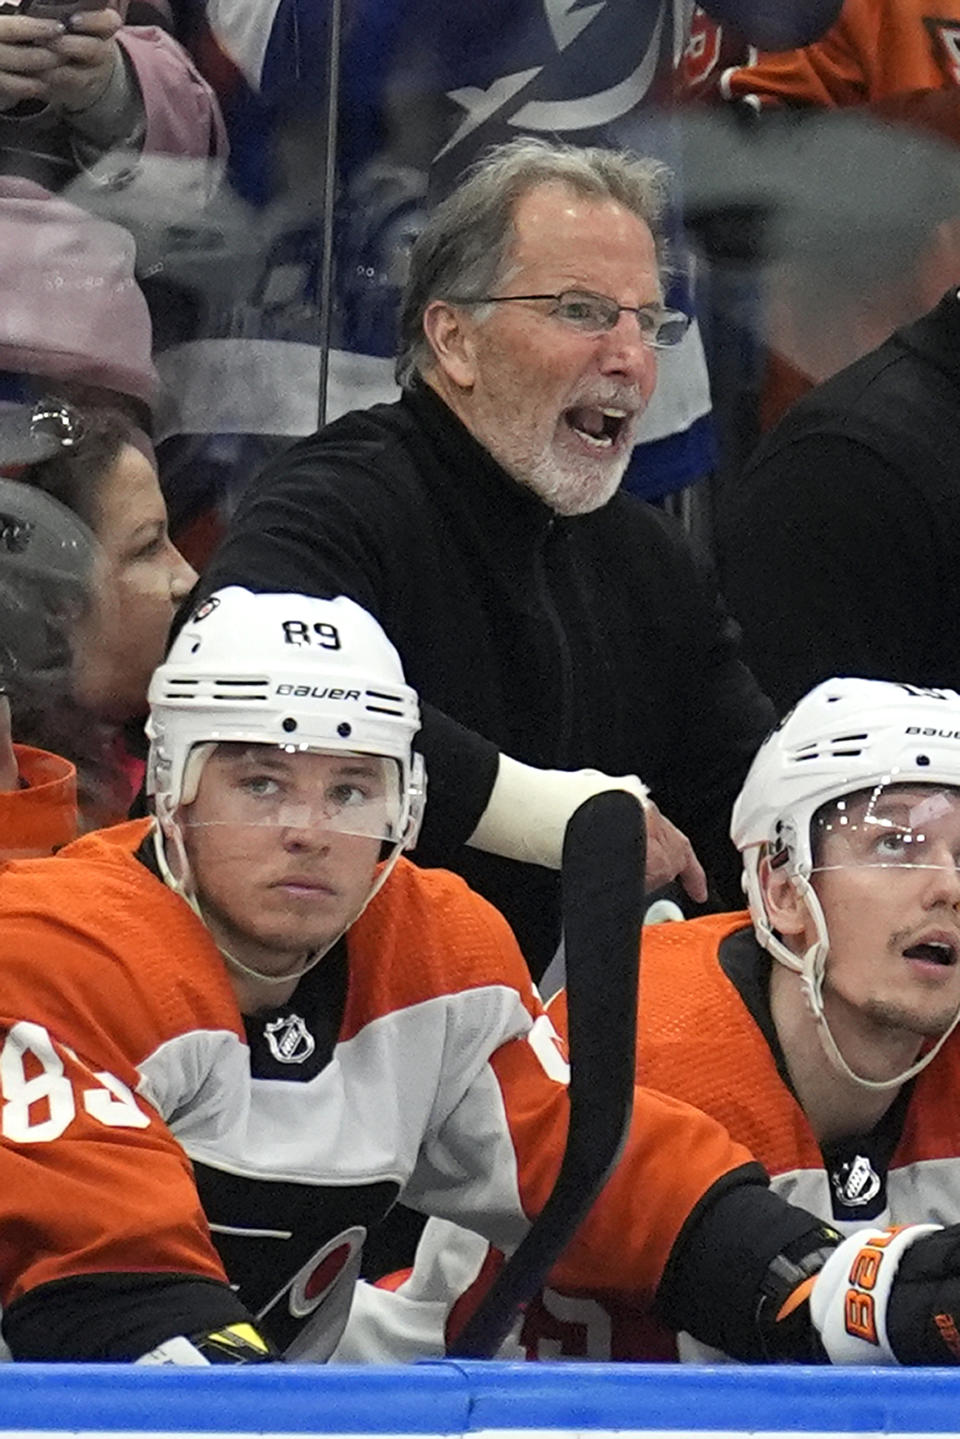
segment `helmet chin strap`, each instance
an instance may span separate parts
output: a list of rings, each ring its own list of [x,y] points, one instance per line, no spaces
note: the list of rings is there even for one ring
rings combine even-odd
[[[822,991],[829,945],[826,920],[818,898],[807,876],[796,874],[791,878],[799,895],[805,902],[814,921],[817,937],[803,955],[801,973],[804,993],[816,1023],[820,1042],[829,1060],[840,1073],[857,1085],[874,1092],[897,1089],[918,1074],[930,1064],[960,1021],[960,1005],[948,1026],[933,1047],[906,1069],[890,1079],[877,1080],[858,1074],[845,1059],[832,1032],[824,1010]]]
[[[279,974],[264,972],[243,962],[215,938],[196,893],[189,861],[180,828],[173,816],[168,814],[154,819],[153,839],[158,868],[165,884],[187,904],[208,931],[228,965],[260,983],[283,984],[301,977],[316,966],[361,916],[385,882],[396,863],[404,846],[403,836],[395,842],[388,857],[383,861],[366,897],[355,915],[330,939],[322,946],[309,952],[299,967]],[[166,839],[173,844],[179,876],[173,872],[166,854]]]

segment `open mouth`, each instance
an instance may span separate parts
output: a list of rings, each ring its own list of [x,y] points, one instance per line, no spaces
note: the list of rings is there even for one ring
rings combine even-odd
[[[904,957],[942,966],[948,967],[957,963],[957,947],[955,942],[943,940],[927,940],[914,945],[904,950]]]
[[[576,406],[564,411],[564,418],[571,429],[588,444],[598,449],[612,449],[623,435],[630,414],[628,410],[618,407]]]

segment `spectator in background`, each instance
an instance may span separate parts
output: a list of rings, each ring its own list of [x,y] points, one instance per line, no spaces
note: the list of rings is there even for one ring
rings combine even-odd
[[[160,385],[151,355],[152,332],[149,313],[135,275],[135,245],[122,227],[92,216],[61,197],[51,195],[31,180],[0,176],[0,398],[26,401],[46,395],[53,386],[59,395],[77,403],[107,404],[122,409],[132,422],[149,434]]]
[[[124,818],[142,780],[142,751],[130,750],[127,737],[135,744],[139,726],[125,730],[128,721],[139,721],[145,712],[147,688],[152,671],[162,658],[174,613],[197,577],[168,538],[164,503],[152,454],[143,436],[119,410],[59,407],[55,400],[49,408],[59,415],[69,442],[56,455],[24,469],[19,482],[43,492],[74,513],[96,537],[97,553],[84,602],[68,626],[69,662],[62,687],[52,688],[47,674],[22,669],[8,684],[16,737],[68,758],[77,765],[82,823],[87,828]]]
[[[753,670],[780,709],[787,709],[810,685],[832,673],[883,676],[922,686],[960,686],[960,642],[953,618],[960,606],[960,304],[955,283],[933,310],[810,392],[791,409],[763,441],[736,485],[730,486],[720,518],[719,543],[725,594],[741,625]],[[960,254],[954,271],[960,281]]]
[[[26,675],[11,694],[14,736],[75,760],[80,772],[81,811],[86,826],[121,818],[138,786],[141,763],[127,753],[123,723],[143,714],[148,676],[161,656],[173,611],[195,577],[166,536],[166,514],[149,437],[158,383],[151,356],[151,327],[147,307],[134,275],[134,241],[121,227],[100,219],[16,176],[0,179],[0,346],[0,397],[30,404],[52,395],[69,443],[54,457],[19,472],[20,479],[52,494],[87,523],[101,544],[93,597],[70,635],[76,648],[71,682],[54,700],[46,686],[38,693]]]
[[[589,793],[613,786],[648,784],[669,822],[651,805],[648,875],[653,886],[681,876],[695,901],[706,897],[702,870],[672,820],[689,832],[720,893],[736,900],[740,867],[727,835],[729,811],[747,765],[774,714],[739,657],[737,636],[712,585],[669,518],[617,490],[639,421],[655,388],[658,350],[684,331],[687,317],[665,311],[657,243],[663,188],[658,167],[608,151],[522,140],[495,150],[432,215],[413,251],[404,311],[399,402],[346,416],[278,458],[245,494],[223,544],[204,576],[203,593],[228,584],[350,596],[377,615],[397,645],[426,706],[422,743],[431,777],[431,809],[415,855],[420,864],[453,867],[508,916],[535,977],[542,973],[559,943],[559,864],[565,820]]]
[[[765,278],[763,334],[768,350],[759,419],[761,430],[768,430],[803,393],[888,337],[895,327],[920,317],[940,294],[947,280],[932,280],[929,272],[940,257],[922,242],[946,217],[956,217],[956,196],[938,192],[936,179],[919,196],[917,170],[939,168],[934,148],[925,152],[915,144],[917,131],[931,133],[953,146],[960,142],[960,0],[947,0],[932,10],[919,0],[844,0],[838,19],[823,36],[800,48],[774,53],[751,51],[742,64],[728,64],[717,77],[720,96],[762,112],[761,132],[776,111],[789,111],[794,122],[787,130],[780,121],[783,165],[803,165],[806,146],[818,147],[817,130],[804,131],[803,115],[819,111],[853,111],[888,130],[891,154],[902,144],[904,156],[895,180],[878,155],[871,182],[884,197],[884,210],[847,229],[842,222],[830,228],[831,193],[858,181],[843,164],[844,136],[842,129],[832,135],[835,159],[822,147],[823,220],[805,234],[800,226]],[[853,131],[848,142],[860,165],[869,162],[852,148],[859,142]]]
[[[844,0],[838,18],[825,34],[802,47],[770,53],[757,51],[743,64],[727,66],[718,78],[723,99],[746,99],[758,107],[773,104],[793,107],[846,108],[867,105],[880,114],[910,118],[921,105],[921,97],[956,88],[960,82],[960,4],[953,0],[938,3],[933,13],[921,0]]]
[[[134,180],[141,154],[166,154],[202,159],[223,154],[226,141],[219,109],[212,91],[176,40],[157,26],[125,25],[128,0],[118,0],[110,7],[96,8],[96,0],[78,0],[78,5],[41,4],[23,14],[0,14],[0,173],[22,175],[49,190],[61,190],[81,169],[94,167],[112,151],[118,151],[110,178],[114,184],[128,185]]]

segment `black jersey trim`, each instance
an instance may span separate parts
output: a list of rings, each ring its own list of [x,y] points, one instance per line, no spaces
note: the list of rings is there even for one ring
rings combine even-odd
[[[782,1256],[799,1266],[806,1256],[838,1242],[838,1234],[806,1211],[788,1204],[766,1187],[764,1170],[754,1163],[729,1172],[709,1189],[688,1217],[675,1244],[656,1295],[656,1312],[672,1330],[683,1331],[737,1359],[757,1363],[769,1357],[772,1316],[764,1313],[771,1269]],[[797,1337],[798,1352],[779,1356],[809,1362],[817,1358],[814,1336],[808,1331]]]
[[[77,1276],[36,1286],[4,1309],[2,1332],[15,1360],[42,1362],[75,1361],[134,1361],[176,1334],[190,1335],[241,1322],[251,1322],[251,1315],[225,1282],[178,1274],[144,1274],[133,1272]]]

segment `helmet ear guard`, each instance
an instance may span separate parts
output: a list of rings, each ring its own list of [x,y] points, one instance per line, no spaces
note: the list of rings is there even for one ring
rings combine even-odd
[[[178,805],[190,805],[196,798],[203,767],[216,749],[216,743],[208,741],[195,745],[189,750],[184,763]]]
[[[743,855],[742,885],[759,942],[785,966],[798,972],[803,973],[803,958],[783,942],[769,912],[765,893],[764,866],[772,864],[770,846],[761,844],[750,847]],[[802,879],[807,879],[797,867],[791,865],[790,852],[782,849],[777,854],[786,856],[781,864],[799,897],[807,898],[797,882]]]
[[[406,824],[401,840],[402,850],[411,850],[415,848],[422,824],[425,808],[427,783],[425,763],[422,754],[413,751],[411,759],[411,769],[408,790],[409,799]]]

